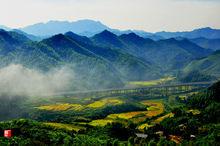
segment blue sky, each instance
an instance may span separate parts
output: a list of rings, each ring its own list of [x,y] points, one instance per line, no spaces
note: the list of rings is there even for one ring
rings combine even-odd
[[[215,28],[220,28],[220,0],[0,0],[0,24],[15,28],[17,28],[40,22],[46,22],[50,20],[63,20],[74,21],[82,19],[89,19],[98,20],[113,28],[124,29],[139,29],[153,32],[162,30],[171,31],[176,31],[189,30],[200,27],[205,27],[207,26]]]

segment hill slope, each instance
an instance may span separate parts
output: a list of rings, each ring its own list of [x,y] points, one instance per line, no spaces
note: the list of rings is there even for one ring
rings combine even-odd
[[[57,35],[51,38],[44,40],[41,42],[33,42],[22,35],[15,32],[11,32],[1,31],[0,36],[0,54],[1,58],[0,63],[0,67],[4,67],[13,64],[20,64],[26,67],[41,71],[46,72],[54,68],[58,68],[63,66],[67,66],[73,69],[76,74],[74,75],[76,80],[75,84],[75,88],[81,87],[88,88],[100,88],[98,87],[107,88],[115,87],[123,85],[120,79],[116,69],[112,65],[93,53],[81,47],[70,39],[63,35]],[[106,80],[105,78],[109,78]]]
[[[159,68],[152,64],[148,62],[145,62],[139,58],[132,55],[122,50],[117,49],[113,49],[109,47],[104,45],[103,46],[101,45],[106,43],[101,43],[98,45],[93,43],[89,38],[85,37],[79,36],[71,32],[69,32],[65,34],[71,38],[71,39],[79,44],[86,49],[90,51],[111,63],[118,71],[120,74],[123,80],[143,80],[156,78],[160,76],[159,72]],[[114,34],[110,33],[109,34],[115,36]],[[116,40],[117,42],[117,37],[116,36]],[[116,45],[118,43],[116,42],[115,42]],[[108,36],[108,32],[107,31],[107,34]]]
[[[122,36],[117,36],[110,32],[106,30],[101,33],[94,36],[91,39],[93,42],[95,44],[102,47],[110,47],[114,49],[122,50],[136,57],[140,58],[146,62],[150,62],[160,67],[163,71],[168,72],[183,68],[186,64],[193,60],[197,58],[206,56],[212,52],[213,51],[202,48],[195,44],[185,39],[184,40],[180,40],[170,39],[158,41],[154,41],[150,39],[145,39],[133,33],[121,35]]]
[[[220,51],[217,51],[212,54],[204,58],[193,61],[188,65],[184,68],[184,72],[186,72],[199,71],[206,74],[215,76],[220,77]]]
[[[0,63],[0,67],[5,67],[11,64],[20,64],[28,68],[34,69],[43,72],[47,72],[54,68],[58,68],[63,66],[67,66],[74,71],[74,89],[82,89],[81,86],[85,89],[110,88],[122,87],[123,83],[122,82],[137,80],[147,80],[156,78],[160,77],[159,69],[155,66],[150,63],[143,60],[122,50],[118,50],[107,47],[100,47],[94,44],[89,38],[77,35],[73,33],[69,32],[64,35],[60,34],[53,36],[40,42],[34,42],[29,39],[25,36],[20,33],[14,32],[9,32],[2,30],[0,34],[0,54],[1,58]]]
[[[220,50],[220,39],[212,39],[200,38],[197,38],[189,40],[200,46],[207,49],[211,49],[215,51],[218,50]]]

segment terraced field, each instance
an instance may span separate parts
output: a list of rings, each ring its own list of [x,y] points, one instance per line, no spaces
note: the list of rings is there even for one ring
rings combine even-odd
[[[52,126],[56,126],[58,128],[64,128],[77,131],[84,126],[88,126],[89,125],[94,127],[99,126],[103,127],[109,123],[117,122],[122,123],[127,123],[128,121],[138,124],[137,128],[141,131],[154,125],[161,122],[163,119],[174,116],[173,113],[166,113],[165,110],[164,99],[146,100],[143,98],[131,98],[124,96],[126,97],[110,97],[92,98],[87,97],[85,103],[79,102],[73,103],[63,103],[51,104],[39,106],[36,108],[42,111],[49,111],[47,112],[53,111],[57,112],[61,111],[69,113],[68,111],[73,111],[73,113],[82,113],[79,115],[83,118],[76,118],[78,122],[75,122],[79,127],[71,124],[51,123],[46,123]],[[142,107],[142,110],[130,110],[121,112],[107,111],[111,114],[107,114],[104,118],[100,118],[95,113],[101,111],[107,107],[111,107],[113,109],[118,106],[123,105],[128,105],[130,104],[134,104]],[[90,113],[94,113],[92,117],[87,118],[86,116],[87,110]],[[199,112],[194,110],[190,110],[194,114],[198,114]],[[65,102],[72,101],[69,99],[65,99]],[[79,123],[80,123],[84,123],[81,128]],[[85,102],[85,97],[81,99]]]
[[[104,98],[106,99],[101,99],[103,100],[96,101],[92,103],[87,105],[86,107],[93,108],[99,108],[103,107],[107,105],[118,105],[123,103],[123,101],[116,98]]]
[[[76,111],[84,109],[83,108],[83,106],[79,104],[75,104],[63,103],[58,104],[60,103],[56,104],[48,105],[44,105],[39,107],[36,107],[41,110],[56,111],[61,111],[72,110],[76,110]]]
[[[94,119],[91,123],[90,121],[90,125],[95,126],[104,126],[108,123],[111,123],[115,121],[124,120],[130,120],[134,122],[134,123],[138,123],[143,121],[147,118],[151,118],[158,115],[163,113],[164,111],[164,106],[162,101],[158,100],[159,101],[151,100],[145,100],[140,102],[140,104],[142,104],[146,105],[146,111],[136,111],[121,113],[115,114],[111,114],[106,117],[107,118],[95,120]]]
[[[42,110],[53,111],[62,111],[71,110],[78,111],[88,108],[93,108],[93,109],[97,108],[101,108],[108,105],[118,105],[123,103],[123,101],[119,99],[115,98],[107,98],[99,100],[98,100],[90,103],[86,105],[83,105],[75,103],[59,103],[55,104],[43,105],[35,108]]]
[[[154,124],[157,124],[164,120],[166,118],[173,117],[175,115],[173,113],[169,113],[165,115],[160,117],[153,121]]]

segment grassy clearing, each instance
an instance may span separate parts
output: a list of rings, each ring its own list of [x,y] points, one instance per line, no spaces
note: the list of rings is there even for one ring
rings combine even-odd
[[[77,132],[82,129],[85,129],[85,127],[77,126],[69,124],[57,123],[48,122],[44,123],[44,124],[60,129],[65,129],[71,131],[76,131]]]
[[[145,81],[139,81],[129,82],[128,85],[133,86],[152,86],[164,84],[167,82],[171,81],[175,79],[175,77],[166,77],[159,79],[155,80]]]
[[[63,111],[70,110],[74,110],[78,111],[83,109],[83,106],[79,104],[72,104],[66,103],[62,103],[60,104],[46,105],[38,107],[37,108],[41,110],[56,111]]]
[[[107,105],[118,105],[123,103],[123,101],[115,98],[114,99],[112,98],[106,98],[98,101],[96,101],[92,103],[87,105],[87,107],[92,108],[99,108],[103,107]]]

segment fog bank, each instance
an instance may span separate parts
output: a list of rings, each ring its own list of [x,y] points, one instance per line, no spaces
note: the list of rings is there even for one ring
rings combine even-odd
[[[57,68],[50,71],[46,73],[43,73],[36,70],[27,68],[19,64],[12,64],[8,66],[0,69],[0,95],[16,95],[27,96],[48,95],[53,94],[58,92],[62,92],[70,89],[74,78],[74,72],[70,69],[67,67]]]

